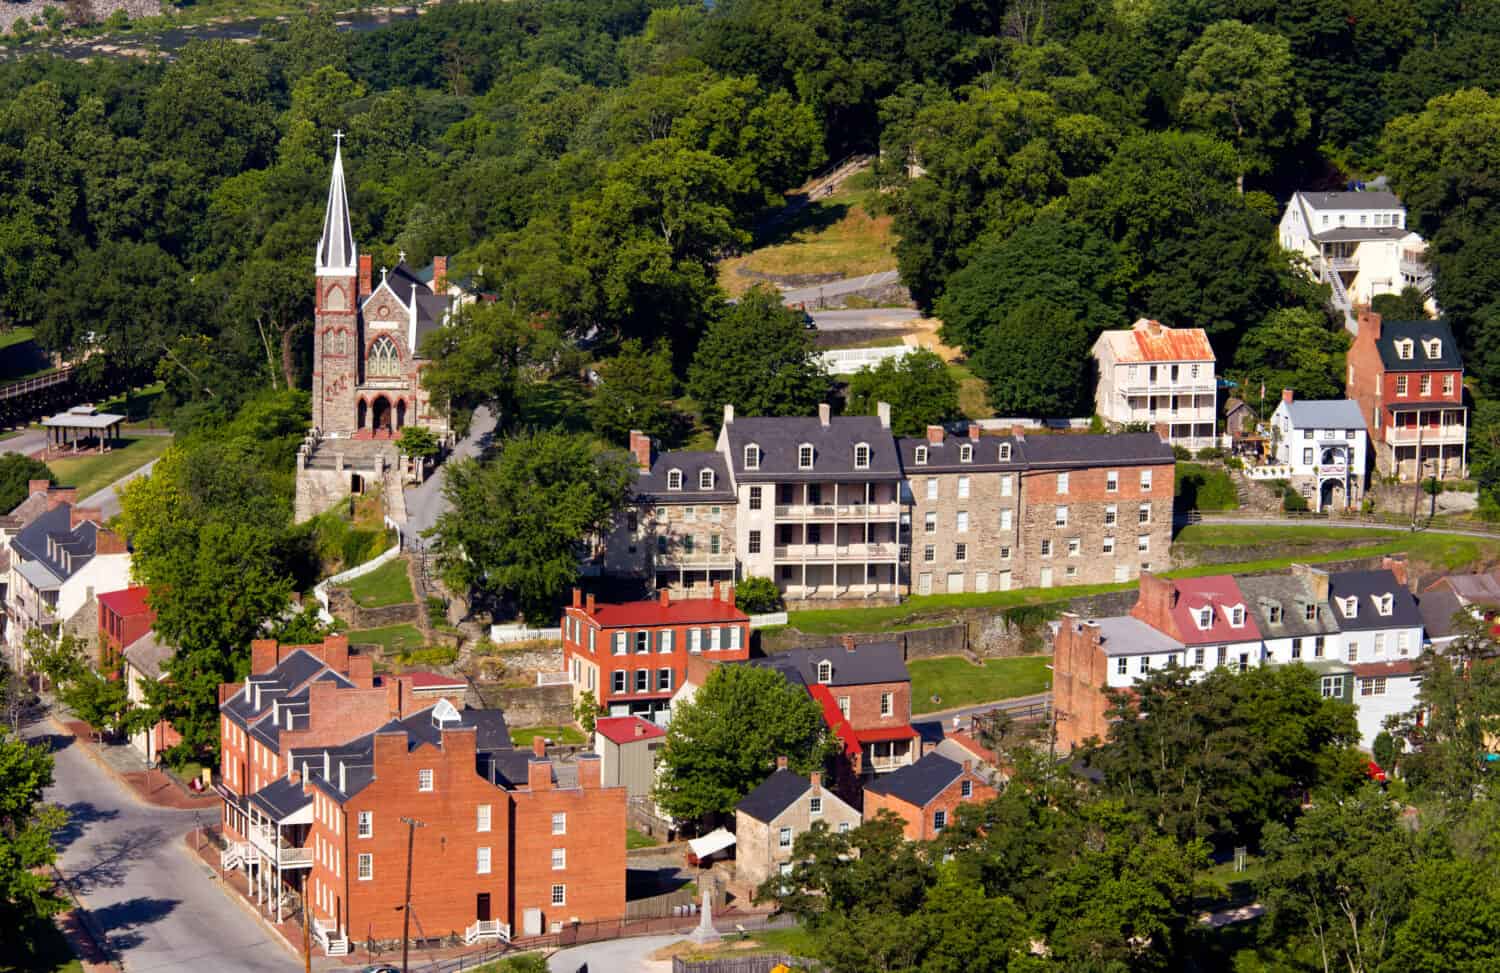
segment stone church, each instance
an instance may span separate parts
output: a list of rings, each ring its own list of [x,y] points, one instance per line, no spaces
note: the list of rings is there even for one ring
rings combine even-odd
[[[418,424],[445,438],[449,430],[445,411],[434,407],[419,380],[425,363],[419,353],[424,336],[442,325],[465,296],[447,280],[447,257],[437,257],[429,268],[413,271],[402,256],[394,268],[381,268],[378,282],[374,278],[371,255],[359,254],[351,224],[340,146],[335,153],[322,234],[315,257],[316,302],[312,421],[319,438],[371,440],[397,439],[405,426]]]

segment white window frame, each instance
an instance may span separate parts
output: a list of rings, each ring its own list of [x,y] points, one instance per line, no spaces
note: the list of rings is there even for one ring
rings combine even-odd
[[[881,693],[880,700],[880,713],[881,717],[888,717],[893,715],[893,693],[888,691]]]
[[[712,490],[714,486],[715,475],[713,470],[707,469],[699,471],[699,490]]]
[[[804,443],[798,445],[798,466],[799,470],[809,470],[813,469],[815,461],[815,452],[814,447],[810,444]]]
[[[368,810],[360,810],[357,816],[357,837],[361,839],[367,839],[372,837],[373,831],[373,812]]]
[[[1106,492],[1113,493],[1118,492],[1118,471],[1111,470],[1106,472]]]
[[[928,461],[928,449],[926,445],[916,446],[913,451],[914,465],[926,465]]]
[[[1060,495],[1068,493],[1070,484],[1070,474],[1066,472],[1061,472],[1057,474],[1056,489],[1056,493]]]
[[[973,448],[972,444],[965,443],[960,445],[959,450],[959,460],[963,463],[968,463],[972,461],[973,453]]]
[[[998,459],[1002,462],[1008,462],[1011,458],[1011,443],[1000,443],[998,450]]]
[[[357,879],[360,881],[373,881],[373,855],[370,853],[359,853],[357,860]]]
[[[831,683],[832,675],[832,665],[830,661],[826,660],[820,660],[817,667],[817,680],[819,684],[827,685]]]
[[[760,451],[758,446],[754,444],[748,444],[744,447],[743,454],[743,466],[748,470],[754,470],[759,469],[760,463]]]
[[[491,873],[492,863],[491,848],[488,846],[479,846],[476,850],[476,874],[483,875],[487,875]]]
[[[434,773],[432,769],[427,768],[419,769],[418,792],[432,792],[434,789]]]
[[[1066,527],[1068,523],[1069,508],[1065,505],[1057,505],[1055,509],[1054,523],[1056,527]]]
[[[551,867],[553,871],[566,869],[566,848],[553,848],[551,854]]]
[[[482,804],[477,806],[476,815],[476,831],[480,833],[486,833],[491,830],[492,822],[492,806],[489,804]]]
[[[559,883],[554,883],[551,887],[551,905],[556,907],[566,906],[566,888],[565,884]]]
[[[858,470],[867,470],[870,465],[871,447],[866,443],[862,442],[855,445],[854,450],[854,468]]]
[[[792,849],[794,836],[792,827],[780,827],[778,831],[778,849]]]
[[[555,812],[552,814],[551,827],[551,833],[555,835],[567,834],[566,816],[566,812]]]
[[[957,495],[959,499],[967,499],[970,495],[970,478],[967,476],[959,476],[957,479]]]
[[[809,798],[809,816],[821,816],[822,812],[822,799],[819,795]]]
[[[669,491],[679,491],[682,489],[683,475],[681,469],[670,469],[667,474],[667,487]]]

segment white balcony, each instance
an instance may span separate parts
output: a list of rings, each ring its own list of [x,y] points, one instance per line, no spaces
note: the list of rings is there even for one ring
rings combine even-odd
[[[731,552],[711,553],[707,551],[695,550],[690,552],[678,550],[655,554],[655,564],[658,569],[688,569],[733,568],[736,562],[735,555]]]
[[[894,502],[867,504],[804,504],[776,505],[773,510],[777,520],[804,520],[827,521],[841,520],[862,521],[876,519],[895,519],[901,513],[901,504]]]
[[[1449,445],[1466,443],[1467,425],[1457,423],[1435,426],[1416,426],[1412,427],[1394,426],[1385,426],[1383,440],[1389,445]]]
[[[497,920],[477,920],[466,929],[464,938],[466,945],[471,945],[484,940],[510,941],[510,925]]]
[[[774,549],[774,559],[780,561],[886,560],[896,560],[900,546],[894,541],[886,542],[861,542],[838,544],[830,543],[777,545]]]
[[[255,849],[281,868],[310,868],[313,863],[313,849],[294,845],[279,836],[274,829],[252,824],[248,836],[251,844]]]

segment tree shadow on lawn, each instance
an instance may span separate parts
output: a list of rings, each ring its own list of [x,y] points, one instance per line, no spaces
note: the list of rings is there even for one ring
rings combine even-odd
[[[626,889],[628,902],[656,897],[674,892],[689,884],[690,877],[683,874],[679,868],[671,866],[657,868],[627,868]]]

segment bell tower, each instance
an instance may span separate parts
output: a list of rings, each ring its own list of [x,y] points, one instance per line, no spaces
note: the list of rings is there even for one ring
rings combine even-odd
[[[362,347],[359,302],[368,295],[368,280],[361,293],[360,267],[368,258],[360,259],[352,232],[341,154],[342,132],[335,132],[336,147],[322,233],[315,256],[316,294],[312,404],[312,423],[323,435],[348,436],[357,431],[356,396]]]

